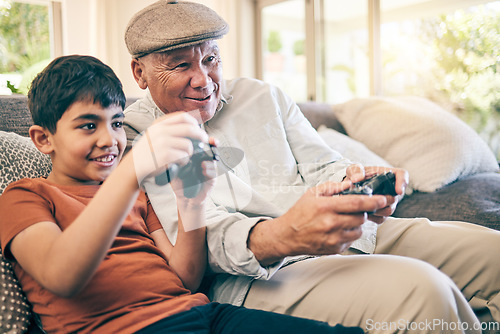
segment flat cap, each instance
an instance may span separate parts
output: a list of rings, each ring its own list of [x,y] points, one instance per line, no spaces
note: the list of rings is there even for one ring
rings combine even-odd
[[[153,52],[161,52],[193,45],[209,40],[220,38],[228,32],[229,27],[225,20],[220,17],[216,12],[204,5],[197,3],[186,1],[176,1],[160,0],[143,9],[134,15],[129,22],[125,32],[125,42],[128,49],[133,58],[138,58]]]

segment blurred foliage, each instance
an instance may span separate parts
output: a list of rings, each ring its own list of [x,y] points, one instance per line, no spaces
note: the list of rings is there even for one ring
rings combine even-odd
[[[9,0],[3,0],[0,4],[0,73],[23,73],[33,65],[50,58],[50,44],[49,21],[48,6],[16,2]]]
[[[7,88],[10,89],[13,94],[20,94],[20,92],[8,79],[7,82]]]
[[[27,95],[30,86],[32,81],[38,73],[39,73],[50,63],[51,59],[45,59],[43,60],[38,62],[32,65],[23,72],[21,80],[18,86],[17,93],[25,95]]]
[[[478,6],[472,11],[459,10],[451,14],[425,20],[422,26],[424,42],[431,43],[434,49],[435,59],[435,66],[431,74],[434,82],[434,88],[446,97],[454,106],[455,111],[468,121],[476,122],[480,128],[485,127],[493,115],[500,116],[500,12],[489,10],[484,6]]]
[[[280,51],[282,47],[281,34],[277,31],[270,31],[268,36],[267,43],[268,51],[272,53]]]
[[[422,42],[432,46],[435,63],[427,79],[434,84],[425,85],[424,94],[438,102],[447,101],[451,109],[461,118],[474,128],[489,144],[500,161],[500,11],[489,8],[485,5],[474,7],[468,11],[458,10],[451,14],[424,20],[421,25],[422,32],[421,36]]]
[[[305,53],[305,40],[303,39],[299,40],[296,40],[293,45],[293,49],[294,55],[304,55]]]

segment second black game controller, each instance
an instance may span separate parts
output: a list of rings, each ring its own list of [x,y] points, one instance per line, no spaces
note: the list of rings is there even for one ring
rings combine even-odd
[[[185,197],[189,198],[193,198],[197,196],[201,189],[205,180],[205,176],[203,174],[202,161],[209,161],[218,160],[218,154],[215,146],[201,142],[197,140],[191,139],[193,146],[193,154],[187,164],[183,166],[179,166],[178,164],[174,163],[169,166],[165,173],[161,173],[154,178],[157,185],[164,185],[170,182],[173,178],[177,177],[181,179],[183,183]]]
[[[388,172],[384,174],[379,174],[371,177],[365,180],[355,183],[348,189],[341,192],[340,194],[345,195],[353,194],[362,195],[387,195],[396,196],[397,194],[395,190],[395,174],[391,172]]]

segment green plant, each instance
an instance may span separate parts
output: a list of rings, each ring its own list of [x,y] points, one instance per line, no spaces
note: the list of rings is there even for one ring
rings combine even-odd
[[[18,89],[8,80],[7,81],[7,88],[14,94],[18,94],[20,93]]]
[[[13,72],[22,73],[32,65],[50,57],[50,45],[49,22],[48,7],[43,5],[37,5],[26,3],[16,2],[10,0],[3,1],[0,10],[0,73]]]
[[[293,47],[293,51],[295,55],[304,55],[305,53],[305,41],[303,38],[302,40],[298,40],[294,42]]]
[[[267,45],[268,49],[271,53],[278,52],[280,51],[282,47],[281,36],[279,32],[277,31],[270,31],[269,34],[267,41]]]
[[[432,75],[435,82],[434,87],[454,104],[456,113],[466,120],[474,120],[479,131],[484,129],[489,121],[493,120],[493,115],[500,116],[500,56],[500,11],[488,10],[483,5],[472,11],[459,10],[451,15],[442,15],[437,18],[426,20],[422,26],[425,38],[431,42],[435,56],[435,65]]]

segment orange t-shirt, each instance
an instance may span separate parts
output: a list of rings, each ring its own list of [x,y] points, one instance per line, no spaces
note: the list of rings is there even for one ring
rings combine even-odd
[[[67,333],[71,332],[88,333],[132,333],[170,315],[187,310],[193,307],[206,304],[208,300],[204,294],[192,294],[183,285],[180,279],[169,266],[164,255],[155,245],[149,233],[162,228],[145,194],[141,192],[135,205],[126,219],[111,248],[92,279],[80,293],[71,298],[58,297],[42,287],[12,259],[15,272],[26,295],[33,307],[33,311],[40,316],[44,330],[50,333]],[[24,179],[10,185],[0,197],[0,241],[3,253],[11,258],[8,245],[19,232],[36,223],[46,221],[53,221],[63,230],[69,226],[94,196],[100,186],[62,186],[53,184],[44,179]]]

